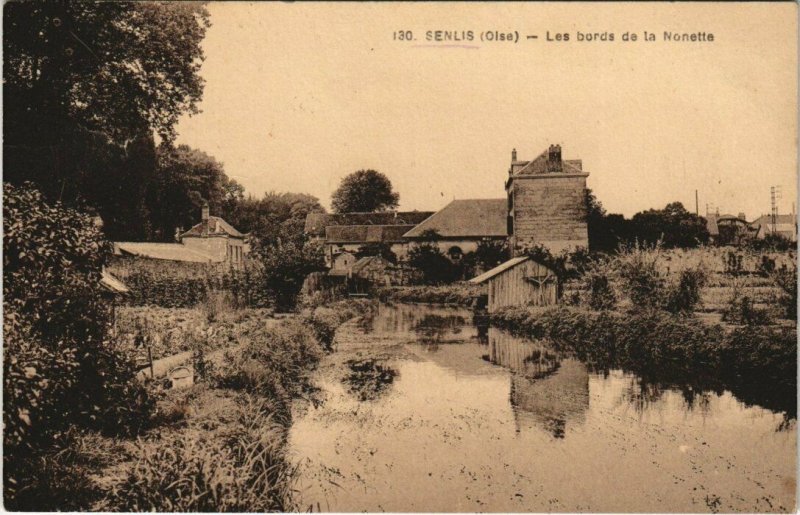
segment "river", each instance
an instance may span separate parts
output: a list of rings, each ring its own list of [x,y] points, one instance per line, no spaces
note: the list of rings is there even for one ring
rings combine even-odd
[[[796,420],[760,407],[745,405],[729,392],[695,392],[646,384],[639,376],[619,370],[592,372],[581,362],[561,355],[536,342],[515,337],[498,329],[476,327],[468,310],[415,305],[382,305],[375,316],[346,324],[337,333],[336,352],[326,356],[315,375],[318,403],[297,403],[289,438],[291,459],[298,464],[300,508],[327,511],[491,511],[716,512],[737,511],[756,512],[795,511]]]

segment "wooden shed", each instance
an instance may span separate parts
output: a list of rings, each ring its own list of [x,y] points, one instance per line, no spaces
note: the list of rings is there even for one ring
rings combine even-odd
[[[553,270],[527,256],[521,256],[510,260],[470,280],[469,283],[478,284],[488,283],[488,312],[492,313],[503,307],[521,305],[547,306],[557,304],[559,299],[560,292],[558,278]]]

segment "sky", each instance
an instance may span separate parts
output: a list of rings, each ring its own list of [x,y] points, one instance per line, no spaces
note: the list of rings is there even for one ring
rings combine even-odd
[[[209,4],[212,25],[203,44],[206,57],[201,73],[206,82],[200,114],[180,119],[177,140],[215,156],[250,195],[287,191],[312,193],[329,209],[330,196],[345,175],[360,169],[373,168],[388,176],[399,195],[401,210],[438,210],[454,198],[502,198],[513,147],[521,160],[533,159],[553,143],[561,144],[564,159],[582,159],[590,187],[608,211],[627,215],[678,200],[693,212],[698,189],[700,211],[744,212],[749,220],[770,211],[770,186],[781,187],[780,213],[791,213],[797,190],[797,6],[793,3],[616,4],[550,3],[305,4],[236,2]],[[714,42],[663,42],[663,31],[713,33]],[[428,42],[426,31],[473,31],[473,41]],[[520,42],[481,41],[483,32],[520,33]],[[578,33],[614,33],[615,41],[578,41]],[[415,41],[393,40],[394,32],[411,30]],[[548,41],[548,34],[570,33],[570,41]],[[638,34],[637,42],[620,41],[626,31]],[[642,41],[644,30],[656,34],[658,41]]]

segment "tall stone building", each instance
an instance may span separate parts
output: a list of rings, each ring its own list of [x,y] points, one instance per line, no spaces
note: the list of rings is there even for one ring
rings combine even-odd
[[[580,247],[588,248],[588,237],[585,202],[587,173],[583,171],[581,160],[563,160],[560,145],[552,145],[546,151],[531,161],[517,161],[516,149],[512,151],[512,160],[506,183],[508,210],[507,228],[513,254],[520,255],[524,249],[540,244],[556,254],[564,250],[574,250]]]

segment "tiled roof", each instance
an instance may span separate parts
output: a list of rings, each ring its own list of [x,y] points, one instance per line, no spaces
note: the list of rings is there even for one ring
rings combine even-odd
[[[421,222],[433,214],[433,212],[412,211],[408,212],[381,212],[359,213],[309,213],[306,218],[305,225],[305,233],[311,236],[324,236],[326,227],[333,226],[385,225],[415,225]]]
[[[154,259],[186,262],[205,263],[219,261],[217,258],[190,248],[180,243],[161,243],[139,242],[114,242],[114,253],[118,255],[128,255]]]
[[[455,200],[405,234],[407,238],[420,238],[425,230],[435,230],[440,236],[452,238],[459,237],[507,237],[507,199],[467,199]]]
[[[512,171],[513,175],[532,175],[548,173],[547,169],[548,149],[541,153],[541,154],[531,161],[515,161],[512,165]],[[576,159],[567,160],[565,159],[561,161],[562,165],[562,169],[564,173],[583,173],[582,164],[582,160]]]
[[[209,216],[208,223],[209,228],[208,233],[209,236],[220,236],[225,235],[238,238],[244,238],[245,235],[240,232],[229,224],[222,218],[215,216]],[[204,222],[200,222],[184,233],[183,232],[182,237],[203,237]]]
[[[325,238],[327,243],[391,243],[403,241],[403,235],[410,230],[414,228],[414,225],[345,225],[343,226],[329,226],[325,228]]]

